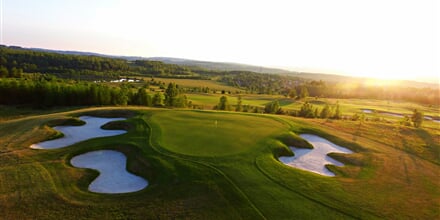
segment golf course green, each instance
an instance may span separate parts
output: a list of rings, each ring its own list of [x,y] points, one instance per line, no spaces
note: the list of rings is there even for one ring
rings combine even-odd
[[[160,133],[160,145],[171,151],[182,154],[196,156],[219,156],[235,154],[253,149],[266,138],[279,134],[288,129],[287,125],[269,118],[250,115],[230,114],[226,113],[220,114],[214,112],[174,111],[163,111],[154,114],[151,120]]]
[[[0,208],[3,219],[59,219],[60,215],[65,219],[395,219],[434,219],[439,217],[440,187],[440,150],[439,131],[431,128],[421,129],[401,127],[392,124],[349,121],[329,121],[318,119],[307,119],[284,116],[214,111],[204,111],[131,107],[82,108],[80,109],[41,115],[34,115],[2,120],[0,127]],[[100,173],[91,169],[79,169],[71,165],[70,160],[79,155],[99,150],[113,150],[123,153],[127,159],[127,171],[148,181],[148,187],[136,192],[109,194],[94,193],[87,190],[90,184]],[[293,156],[289,146],[311,148],[309,144],[298,135],[306,133],[316,135],[351,150],[352,154],[329,153],[331,157],[343,163],[342,167],[331,165],[327,166],[336,176],[329,177],[287,166],[277,160],[281,156]],[[51,127],[65,125],[83,115],[99,117],[124,117],[126,121],[111,122],[102,128],[128,131],[122,135],[95,138],[76,143],[70,147],[48,150],[29,149],[30,145],[57,137],[57,132]]]

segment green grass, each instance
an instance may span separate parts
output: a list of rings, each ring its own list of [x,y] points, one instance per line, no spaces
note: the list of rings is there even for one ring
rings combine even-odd
[[[3,121],[15,119],[23,117],[30,116],[49,114],[60,112],[63,112],[71,110],[83,108],[84,107],[68,107],[56,108],[42,109],[38,109],[27,106],[10,106],[0,105],[0,122]]]
[[[151,120],[161,132],[160,140],[160,144],[171,151],[183,154],[197,156],[221,156],[239,153],[239,152],[248,151],[253,148],[266,138],[277,134],[288,128],[281,123],[273,120],[262,117],[257,117],[250,115],[244,115],[223,113],[183,111],[163,111],[153,115]]]
[[[322,108],[326,104],[334,105],[339,102],[342,111],[346,114],[362,113],[362,109],[367,109],[376,110],[379,112],[389,112],[401,114],[412,114],[413,109],[418,109],[424,113],[429,116],[439,117],[440,115],[439,106],[429,106],[408,102],[391,101],[370,99],[346,99],[314,98],[307,98],[306,100],[308,101],[316,107]],[[282,108],[299,110],[301,106],[304,102],[304,100],[300,100],[298,101],[291,101],[291,104],[282,105]]]
[[[0,207],[4,219],[69,219],[175,219],[348,219],[352,218],[373,219],[436,219],[440,214],[438,207],[440,194],[438,177],[440,173],[440,130],[435,128],[415,129],[383,123],[340,121],[331,121],[256,114],[245,114],[226,112],[175,110],[139,108],[90,108],[81,110],[38,116],[32,116],[3,121],[0,125]],[[133,193],[114,195],[106,195],[88,192],[86,187],[98,174],[94,171],[72,167],[69,162],[72,157],[86,152],[101,149],[113,149],[123,152],[128,158],[128,170],[147,179],[150,184],[145,190]],[[53,150],[34,150],[27,148],[32,144],[48,138],[54,132],[45,125],[80,115],[115,116],[130,117],[123,123],[114,123],[104,127],[111,129],[122,128],[129,130],[126,134],[89,140],[64,148]],[[279,155],[291,154],[285,144],[301,143],[307,146],[296,134],[313,133],[353,150],[354,154],[337,154],[332,156],[346,163],[344,167],[330,167],[338,176],[331,178],[285,166],[276,159]]]
[[[200,106],[204,106],[205,109],[213,109],[213,107],[219,103],[220,97],[224,95],[228,97],[228,101],[230,105],[237,105],[237,100],[238,94],[187,94],[189,100],[195,104]],[[282,96],[263,95],[241,94],[242,98],[242,105],[248,105],[253,106],[264,107],[268,103],[272,102],[274,99],[283,98]]]

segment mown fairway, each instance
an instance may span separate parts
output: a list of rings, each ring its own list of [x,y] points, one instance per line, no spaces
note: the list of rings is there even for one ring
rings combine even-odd
[[[60,219],[106,218],[117,219],[154,219],[171,218],[216,219],[334,219],[342,218],[391,219],[434,219],[439,217],[440,190],[440,130],[436,128],[416,129],[389,124],[366,122],[311,120],[290,117],[220,112],[210,112],[137,108],[97,108],[1,121],[0,128],[0,208],[3,219]],[[74,168],[69,163],[70,157],[96,149],[112,149],[121,151],[128,156],[128,170],[149,180],[150,185],[140,192],[116,195],[106,195],[87,192],[87,185],[98,174],[94,171]],[[297,133],[314,133],[357,152],[350,155],[333,155],[348,165],[344,167],[329,167],[338,175],[333,178],[323,176],[285,166],[276,159],[279,155],[289,153],[286,146],[278,139],[289,131]],[[130,117],[126,123],[112,125],[128,129],[128,133],[118,136],[88,140],[70,147],[49,151],[28,149],[29,145],[54,136],[53,130],[44,125],[51,120],[81,115],[112,116]]]

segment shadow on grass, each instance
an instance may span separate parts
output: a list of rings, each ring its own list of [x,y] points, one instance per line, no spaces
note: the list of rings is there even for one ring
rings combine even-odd
[[[440,140],[435,140],[433,136],[423,129],[416,129],[415,132],[420,138],[424,140],[427,145],[425,145],[425,146],[433,156],[434,160],[433,162],[437,164],[440,164],[440,146],[439,142]]]

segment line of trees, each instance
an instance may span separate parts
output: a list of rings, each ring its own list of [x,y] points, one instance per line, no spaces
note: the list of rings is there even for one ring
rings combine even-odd
[[[237,98],[237,102],[235,106],[235,112],[251,112],[255,113],[278,114],[287,114],[291,116],[309,118],[333,119],[335,120],[346,119],[356,121],[368,121],[364,114],[355,114],[350,117],[343,117],[342,112],[340,108],[339,102],[333,105],[325,104],[323,108],[314,107],[310,102],[306,101],[301,107],[299,111],[285,111],[281,108],[278,100],[275,100],[266,104],[264,108],[253,106],[243,105],[241,96],[239,95]],[[421,127],[424,120],[424,114],[420,111],[414,108],[413,114],[410,116],[405,115],[403,119],[399,123],[406,126],[413,126],[417,128]],[[222,96],[219,98],[219,102],[214,108],[214,110],[233,111],[233,105],[230,104],[227,96]],[[372,118],[371,121],[375,122],[382,121],[380,118]],[[383,122],[387,122],[386,120]]]
[[[187,107],[190,105],[186,96],[180,93],[176,84],[170,83],[164,94],[158,92],[152,95],[149,94],[146,87],[142,87],[135,90],[131,88],[126,84],[122,84],[117,87],[98,83],[82,82],[70,82],[56,79],[52,77],[45,78],[43,75],[37,80],[31,80],[26,78],[18,79],[4,79],[0,80],[0,104],[7,105],[29,105],[40,108],[56,106],[89,106],[126,105],[158,106],[175,107]]]
[[[278,100],[275,100],[266,104],[263,108],[258,107],[254,106],[244,105],[243,106],[241,96],[238,96],[237,100],[237,104],[235,106],[235,111],[240,112],[267,113],[265,114],[287,114],[292,116],[310,118],[334,119],[338,120],[343,118],[338,101],[335,105],[331,106],[327,104],[321,109],[315,107],[310,103],[306,101],[301,107],[299,111],[285,111],[282,109]],[[218,104],[214,108],[214,110],[233,111],[233,106],[229,102],[227,96],[221,96]]]
[[[128,91],[126,88],[114,87],[110,87],[102,84],[86,83],[72,83],[53,81],[47,81],[43,79],[39,80],[15,79],[4,79],[0,81],[0,104],[13,105],[31,105],[37,107],[68,106],[83,105],[125,105],[129,102]]]
[[[132,69],[133,71],[138,72],[145,75],[149,75],[170,76],[168,75],[175,76],[192,76],[199,75],[190,70],[192,69],[182,66],[181,66],[174,64],[166,64],[162,62],[158,61],[142,60],[137,60],[133,62]]]
[[[130,70],[127,61],[121,59],[107,58],[95,56],[90,56],[70,55],[46,52],[35,51],[22,49],[12,48],[1,46],[0,49],[0,70],[1,77],[5,77],[6,74],[9,75],[15,70],[19,72],[36,73],[34,72],[45,73],[66,73],[72,71],[82,71],[86,70],[100,72],[104,72],[115,71],[120,72]]]
[[[159,61],[137,60],[130,62],[123,59],[94,56],[64,54],[49,52],[31,50],[14,47],[8,47],[0,45],[0,78],[12,77],[13,78],[18,78],[24,73],[50,73],[62,78],[89,80],[101,80],[118,78],[119,75],[140,75],[170,77],[197,78],[204,78],[198,73],[190,68],[173,64],[167,64]]]
[[[308,118],[312,118],[333,119],[341,119],[342,117],[342,113],[338,102],[333,106],[331,106],[327,104],[321,109],[317,107],[315,107],[310,103],[306,101],[301,107],[299,111],[293,111],[289,114],[296,116]]]

